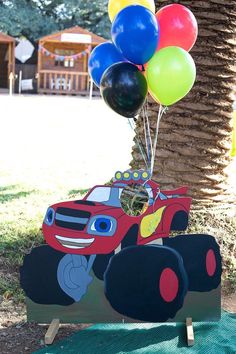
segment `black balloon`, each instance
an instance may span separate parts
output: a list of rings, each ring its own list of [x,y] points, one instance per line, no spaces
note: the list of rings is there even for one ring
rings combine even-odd
[[[102,76],[100,88],[102,96],[105,101],[109,107],[119,114],[125,117],[130,118],[135,116],[139,112],[143,105],[148,91],[148,88],[146,79],[136,66],[130,63],[123,62],[121,63],[117,63],[109,67]]]

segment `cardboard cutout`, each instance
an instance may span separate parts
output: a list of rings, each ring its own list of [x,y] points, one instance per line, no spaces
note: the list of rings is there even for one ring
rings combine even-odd
[[[124,317],[127,321],[164,322],[171,319],[177,320],[179,312],[183,309],[190,292],[197,292],[188,305],[188,316],[195,317],[191,314],[196,312],[196,306],[200,307],[203,302],[201,294],[215,291],[215,296],[219,300],[221,275],[221,258],[218,244],[211,235],[182,235],[169,238],[170,231],[178,231],[187,229],[191,198],[186,196],[187,188],[183,187],[172,191],[161,191],[159,185],[149,177],[146,171],[127,171],[123,174],[118,171],[112,186],[94,186],[82,200],[64,202],[53,205],[47,210],[43,225],[43,234],[48,245],[35,248],[30,254],[25,256],[24,263],[21,269],[21,285],[29,299],[30,309],[35,304],[65,306],[71,312],[70,305],[77,304],[77,322],[121,321]],[[149,199],[140,215],[133,217],[124,212],[121,203],[121,196],[124,189],[134,183],[144,186],[148,194]],[[207,300],[204,296],[204,302],[209,304],[209,311],[198,319],[219,319],[220,307],[218,300],[214,302],[211,297]],[[75,314],[68,320],[75,322]],[[37,320],[37,315],[32,315],[31,319]],[[45,319],[51,320],[48,314]]]

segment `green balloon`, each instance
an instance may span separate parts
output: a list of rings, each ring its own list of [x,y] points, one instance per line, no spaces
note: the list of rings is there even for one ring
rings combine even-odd
[[[172,47],[166,47],[155,53],[149,62],[147,68],[147,80],[150,94],[161,104],[167,106],[171,105],[182,99],[191,90],[196,78],[196,67],[193,59],[189,53],[180,47],[170,46]]]

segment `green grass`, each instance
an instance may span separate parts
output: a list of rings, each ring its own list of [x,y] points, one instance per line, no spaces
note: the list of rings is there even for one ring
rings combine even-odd
[[[0,292],[3,296],[4,299],[13,299],[15,303],[20,303],[24,302],[25,298],[25,296],[24,292],[19,286],[19,282],[17,278],[11,277],[10,279],[2,278],[1,277],[0,286]]]
[[[80,195],[86,194],[89,190],[90,189],[73,189],[69,191],[68,194],[69,197],[74,197],[79,194]]]

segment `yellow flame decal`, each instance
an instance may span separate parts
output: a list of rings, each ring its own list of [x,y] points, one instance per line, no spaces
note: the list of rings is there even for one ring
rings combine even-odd
[[[141,222],[140,231],[141,237],[146,238],[151,236],[159,225],[161,221],[163,213],[166,207],[165,206],[160,208],[154,213],[149,215],[148,215],[143,218]]]

